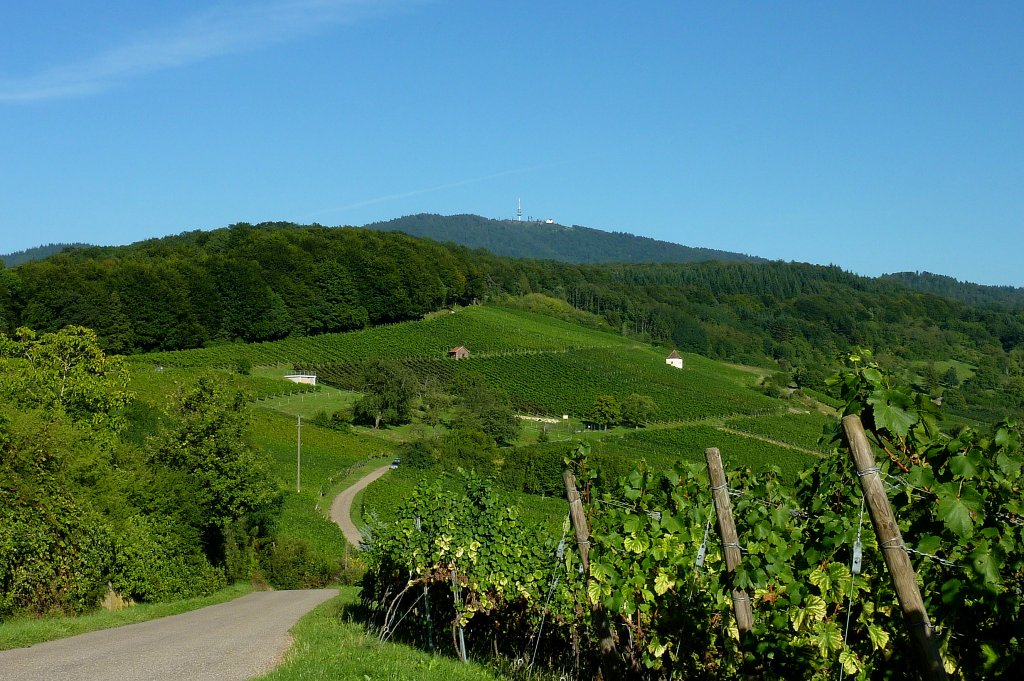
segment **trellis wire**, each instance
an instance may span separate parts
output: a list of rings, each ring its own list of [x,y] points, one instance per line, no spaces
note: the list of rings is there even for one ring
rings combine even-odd
[[[542,612],[542,618],[536,636],[536,641],[531,656],[528,670],[528,674],[531,675],[540,641],[550,601],[559,581],[560,577],[556,568]],[[570,523],[570,517],[567,513],[566,519],[563,523],[563,530],[561,538],[556,550],[556,566],[559,565],[564,557],[565,541]],[[533,636],[527,643],[527,647],[532,640],[535,640]]]

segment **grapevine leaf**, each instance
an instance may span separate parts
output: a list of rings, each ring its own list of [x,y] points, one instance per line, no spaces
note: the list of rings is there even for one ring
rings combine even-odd
[[[984,666],[987,668],[992,668],[998,663],[1002,655],[995,647],[988,643],[984,643],[981,647],[981,651],[984,661]]]
[[[960,594],[963,584],[961,580],[954,578],[943,583],[941,587],[942,601],[946,604],[957,603],[961,597]]]
[[[587,586],[587,594],[592,605],[596,605],[601,602],[601,591],[602,593],[601,585],[595,581],[591,581]]]
[[[669,514],[664,514],[662,521],[662,526],[667,532],[676,533],[683,529],[684,526],[679,519],[674,516]]]
[[[880,624],[870,624],[868,627],[868,635],[875,650],[883,650],[889,642],[890,635]]]
[[[990,586],[999,584],[1000,578],[997,561],[996,557],[990,551],[986,541],[978,547],[970,556],[972,566],[977,573],[984,578],[985,583]]]
[[[659,569],[657,576],[656,576],[654,585],[655,591],[658,595],[663,595],[670,589],[674,588],[675,584],[674,580],[669,579],[665,572]]]
[[[876,425],[882,427],[899,436],[907,436],[910,426],[917,421],[917,413],[913,408],[911,399],[901,391],[890,389],[875,390],[866,400],[873,408],[873,412]]]
[[[645,552],[647,548],[647,542],[640,538],[633,536],[625,537],[624,544],[625,550],[640,554]]]
[[[930,490],[935,481],[932,469],[928,466],[914,466],[910,471],[907,477],[908,482],[912,485],[919,488]]]
[[[819,622],[815,627],[816,641],[822,658],[828,658],[834,652],[838,650],[842,647],[842,637],[837,626],[834,622]]]
[[[860,671],[861,665],[858,657],[850,648],[844,648],[839,655],[839,659],[843,667],[844,673],[847,675],[855,675]]]
[[[1016,449],[1019,445],[1019,438],[1014,432],[1004,427],[1002,427],[997,430],[995,437],[995,443],[1002,448]]]
[[[949,466],[951,471],[958,476],[968,479],[977,476],[978,468],[975,461],[969,455],[958,455],[953,457],[949,461]]]
[[[794,631],[798,632],[801,631],[807,621],[808,615],[807,611],[801,608],[793,608],[790,614],[790,618]]]
[[[972,533],[973,523],[970,510],[962,499],[951,496],[942,496],[938,501],[937,516],[945,524],[946,528],[961,538],[966,538]]]
[[[827,594],[832,587],[831,576],[825,569],[817,569],[808,574],[808,581],[815,586],[818,587],[822,594]]]
[[[804,609],[812,621],[819,621],[824,619],[826,615],[826,603],[821,597],[814,595],[809,595],[806,600],[804,605]]]
[[[926,534],[921,536],[917,544],[917,550],[925,553],[932,554],[936,553],[941,546],[941,539],[937,536],[929,534]]]
[[[873,367],[868,367],[863,370],[862,374],[865,379],[874,386],[878,386],[882,384],[883,377],[882,373],[877,369]]]
[[[1003,453],[999,453],[996,458],[996,462],[1001,472],[1005,475],[1014,477],[1019,474],[1023,463],[1018,458],[1008,456]]]
[[[837,562],[829,563],[828,570],[831,582],[840,594],[845,593],[849,588],[850,582],[852,578],[849,568],[845,564]]]

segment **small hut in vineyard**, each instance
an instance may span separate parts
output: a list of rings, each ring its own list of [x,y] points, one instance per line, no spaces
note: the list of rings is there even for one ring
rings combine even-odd
[[[448,356],[453,359],[458,360],[467,358],[470,354],[468,348],[460,345],[448,351]]]
[[[665,362],[669,365],[679,369],[682,369],[684,365],[683,359],[675,349],[670,354],[666,359]]]

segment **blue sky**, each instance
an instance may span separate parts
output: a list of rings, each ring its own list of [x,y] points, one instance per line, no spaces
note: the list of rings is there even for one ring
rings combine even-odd
[[[0,253],[58,241],[118,244],[190,230],[269,220],[355,225],[421,212],[512,218],[521,196],[524,215],[779,259],[838,265],[864,275],[920,269],[987,284],[1024,285],[1024,2],[775,3],[603,2],[474,2],[467,0],[283,0],[153,3],[38,0],[4,5],[0,23]]]

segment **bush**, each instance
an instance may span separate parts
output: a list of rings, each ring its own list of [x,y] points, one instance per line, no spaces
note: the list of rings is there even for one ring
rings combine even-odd
[[[114,562],[110,579],[113,588],[122,596],[138,601],[160,602],[206,595],[224,586],[226,582],[224,572],[212,566],[198,548],[197,542],[187,540],[188,529],[165,524],[149,516],[137,515],[128,519],[118,530],[114,539]]]
[[[339,410],[329,414],[325,410],[320,410],[311,419],[311,423],[319,427],[339,432],[351,432],[352,416],[347,410]]]
[[[14,499],[0,493],[0,527],[5,538],[0,542],[0,616],[18,608],[39,614],[51,611],[81,612],[95,606],[104,594],[113,554],[110,530],[99,515],[77,505],[71,498],[58,492],[14,506]]]
[[[261,563],[264,575],[273,587],[281,589],[296,589],[322,587],[339,580],[341,568],[338,562],[319,553],[305,540],[289,537],[278,537],[263,554]]]

